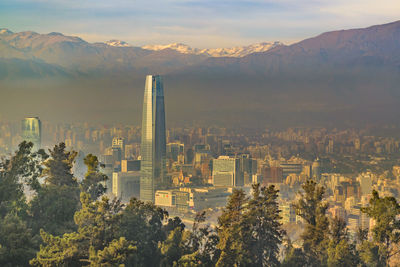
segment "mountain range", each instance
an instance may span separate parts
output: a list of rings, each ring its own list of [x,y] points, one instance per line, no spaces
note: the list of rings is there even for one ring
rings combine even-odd
[[[52,120],[80,120],[140,122],[144,77],[147,73],[159,73],[164,75],[165,83],[167,119],[171,124],[194,123],[252,127],[313,125],[320,126],[351,125],[364,125],[370,123],[400,123],[397,115],[400,110],[400,21],[390,23],[363,28],[328,32],[287,46],[279,42],[268,42],[242,47],[214,49],[195,49],[181,43],[135,47],[122,41],[114,40],[104,43],[89,43],[78,37],[66,36],[60,33],[39,34],[31,31],[14,33],[6,29],[0,29],[0,97],[8,101],[0,101],[0,117],[24,116],[29,111]],[[51,105],[54,101],[61,102],[55,107]]]

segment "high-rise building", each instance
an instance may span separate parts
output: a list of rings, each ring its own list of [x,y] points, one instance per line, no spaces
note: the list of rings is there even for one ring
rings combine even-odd
[[[167,150],[167,155],[168,159],[172,159],[174,161],[178,161],[179,156],[182,155],[183,157],[184,153],[184,144],[177,142],[173,143],[168,143],[166,148]]]
[[[41,148],[41,122],[39,118],[37,117],[27,117],[22,120],[21,125],[22,134],[21,135],[23,140],[34,143],[33,144],[33,151],[37,150]]]
[[[121,152],[121,159],[125,157],[125,142],[123,138],[118,137],[114,137],[112,141],[112,148],[119,148]]]
[[[113,172],[112,177],[112,192],[114,196],[120,199],[124,202],[129,202],[129,200],[133,197],[137,198],[138,197],[139,197],[140,188],[139,181],[140,173],[137,171],[129,171],[124,173],[122,172]]]
[[[213,170],[212,174],[213,180],[213,185],[216,186],[235,187],[244,185],[244,180],[243,173],[240,169],[240,159],[236,158],[232,158],[228,156],[221,156],[217,159],[213,159]]]
[[[160,75],[148,75],[146,78],[143,106],[142,129],[141,152],[141,166],[140,189],[140,199],[143,201],[150,201],[154,202],[155,191],[160,184],[165,182],[166,174],[166,137],[165,118],[164,95],[162,79]]]
[[[274,184],[283,182],[283,168],[281,167],[266,167],[262,169],[263,183],[266,186],[271,183],[275,183]]]

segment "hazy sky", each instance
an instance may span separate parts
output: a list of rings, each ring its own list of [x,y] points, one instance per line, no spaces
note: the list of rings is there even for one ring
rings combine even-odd
[[[55,31],[70,35],[77,35],[90,42],[103,41],[114,39],[124,40],[133,45],[138,46],[148,44],[165,44],[175,42],[185,43],[195,47],[203,48],[242,45],[258,42],[279,40],[288,43],[300,40],[330,30],[354,28],[386,23],[400,19],[400,0],[259,0],[107,0],[0,0],[0,28],[10,28],[13,32],[31,30],[42,33],[46,33]]]

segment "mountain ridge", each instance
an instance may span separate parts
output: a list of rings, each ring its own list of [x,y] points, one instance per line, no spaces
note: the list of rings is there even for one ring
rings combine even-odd
[[[0,99],[8,99],[6,92],[24,92],[23,97],[35,99],[39,104],[43,101],[58,101],[58,94],[65,91],[64,100],[79,104],[86,94],[89,100],[81,106],[75,105],[72,112],[82,112],[89,118],[96,118],[101,112],[101,120],[112,120],[116,117],[140,123],[144,76],[150,73],[164,74],[168,115],[171,121],[204,121],[234,125],[327,125],[331,122],[355,125],[362,123],[399,123],[400,101],[400,20],[392,23],[362,28],[327,32],[287,46],[279,45],[265,51],[253,53],[240,57],[213,57],[180,52],[170,48],[156,50],[149,50],[138,47],[127,47],[111,46],[104,43],[88,43],[78,37],[70,37],[55,33],[45,36],[31,32],[17,35],[1,29],[0,38],[0,87],[7,89],[0,93]],[[20,102],[10,106],[6,103],[1,103],[0,110],[25,110]],[[41,106],[37,106],[37,113],[40,114]],[[55,83],[47,82],[50,76]],[[59,115],[68,112],[64,109]]]

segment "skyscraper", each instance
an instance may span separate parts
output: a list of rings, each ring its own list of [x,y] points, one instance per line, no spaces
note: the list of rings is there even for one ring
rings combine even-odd
[[[35,151],[41,148],[41,122],[39,118],[37,117],[27,117],[22,120],[21,125],[22,134],[21,135],[22,139],[29,142],[32,142],[34,146],[33,147],[33,151]]]
[[[166,136],[165,119],[164,96],[163,85],[161,76],[157,75],[148,75],[146,78],[143,106],[142,129],[141,152],[141,166],[140,189],[140,199],[143,201],[154,201],[156,187],[165,181],[166,173]]]

